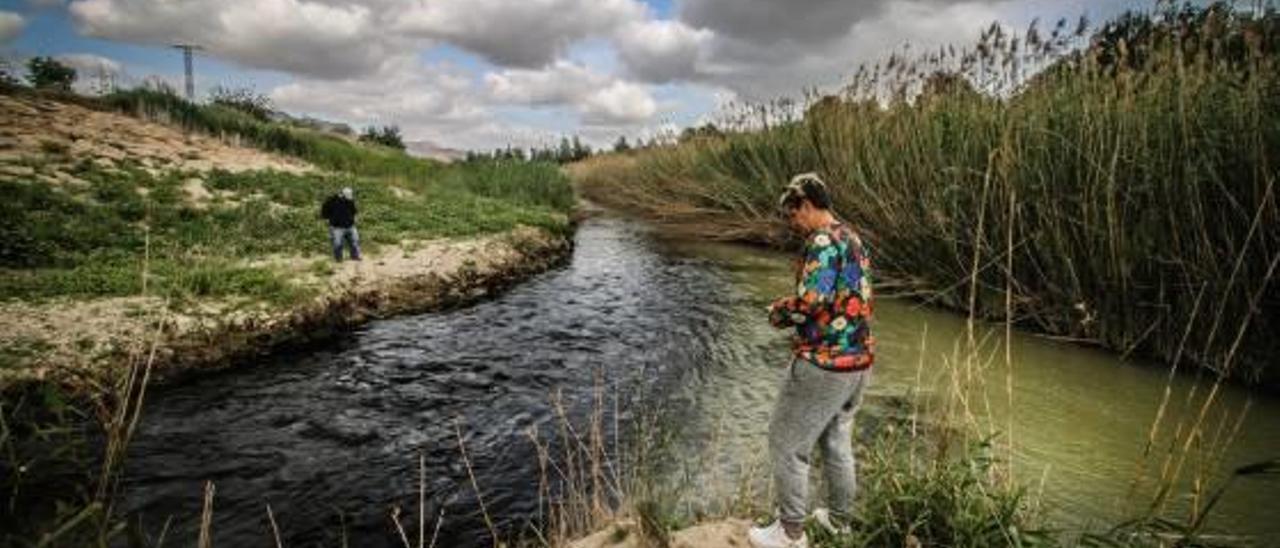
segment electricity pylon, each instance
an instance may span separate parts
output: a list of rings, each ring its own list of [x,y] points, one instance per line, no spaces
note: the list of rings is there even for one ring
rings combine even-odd
[[[193,51],[202,49],[200,46],[191,44],[175,44],[173,47],[182,51],[183,55],[185,76],[185,94],[188,101],[194,101],[195,99],[193,68]]]

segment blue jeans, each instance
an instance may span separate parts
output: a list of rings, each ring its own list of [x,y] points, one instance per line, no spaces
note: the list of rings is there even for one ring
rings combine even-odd
[[[359,244],[359,236],[356,227],[353,226],[348,228],[330,227],[330,236],[333,256],[336,261],[342,261],[342,254],[345,241],[349,246],[351,259],[356,260],[361,260]]]

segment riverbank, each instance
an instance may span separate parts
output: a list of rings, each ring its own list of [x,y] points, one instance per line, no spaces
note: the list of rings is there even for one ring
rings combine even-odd
[[[101,299],[0,304],[0,347],[27,349],[22,362],[0,370],[0,386],[33,381],[51,381],[74,386],[104,381],[139,359],[150,361],[158,381],[229,366],[244,358],[267,353],[282,346],[317,339],[375,318],[445,309],[470,303],[563,262],[572,250],[566,236],[531,227],[522,227],[499,234],[470,238],[412,242],[384,248],[360,262],[348,261],[317,270],[312,261],[300,258],[264,258],[253,265],[288,273],[310,297],[285,304],[239,299],[207,299],[177,304],[160,297],[116,297]]]
[[[132,90],[101,97],[82,97],[0,88],[0,191],[7,197],[0,206],[0,260],[0,388],[24,381],[51,381],[75,390],[113,385],[111,374],[138,360],[154,362],[158,374],[198,369],[361,322],[371,316],[430,309],[499,287],[564,259],[568,252],[573,195],[566,179],[552,165],[503,163],[444,165],[323,132],[266,121],[223,105],[195,105],[162,91]],[[355,189],[365,263],[335,265],[327,255],[327,235],[316,213],[320,202],[343,186]]]

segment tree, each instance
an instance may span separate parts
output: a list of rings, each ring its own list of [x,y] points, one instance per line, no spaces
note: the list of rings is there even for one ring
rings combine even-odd
[[[574,153],[574,149],[567,137],[562,137],[557,153],[556,161],[560,163],[565,163],[571,161]]]
[[[577,135],[573,136],[572,147],[573,153],[570,161],[576,161],[584,159],[591,155],[591,149],[582,144]]]
[[[401,150],[405,150],[405,146],[399,127],[391,124],[380,128],[370,127],[366,128],[359,138],[361,142],[371,143]]]
[[[7,64],[0,63],[0,88],[11,88],[19,85],[19,81],[14,77],[10,68]]]
[[[625,152],[631,149],[631,147],[628,143],[625,135],[619,137],[615,143],[613,148],[614,152]]]
[[[28,73],[27,78],[35,88],[44,89],[52,89],[62,91],[70,91],[72,84],[76,78],[76,72],[74,68],[65,65],[51,57],[43,56],[32,57],[27,63]]]
[[[681,133],[678,139],[679,142],[684,142],[695,139],[716,139],[724,137],[723,133],[717,126],[709,122],[697,127],[686,127]]]

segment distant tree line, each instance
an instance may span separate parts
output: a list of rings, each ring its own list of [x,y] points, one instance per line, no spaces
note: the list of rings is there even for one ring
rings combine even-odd
[[[593,155],[609,152],[608,148],[594,149],[584,144],[578,136],[561,137],[558,145],[524,148],[509,146],[488,151],[467,151],[464,162],[480,162],[497,160],[512,161],[546,162],[562,164],[580,161]],[[715,124],[707,123],[700,126],[684,128],[677,138],[666,138],[654,137],[648,140],[641,138],[631,141],[624,135],[619,136],[614,142],[611,149],[612,153],[626,153],[631,151],[648,149],[695,139],[716,139],[723,138],[725,134]]]
[[[492,152],[480,151],[467,151],[464,161],[469,162],[480,162],[497,160],[543,162],[563,164],[577,161],[587,158],[596,153],[592,148],[586,145],[576,135],[572,137],[562,137],[558,146],[548,146],[541,148],[531,147],[527,149],[508,146],[504,148],[496,148]]]

